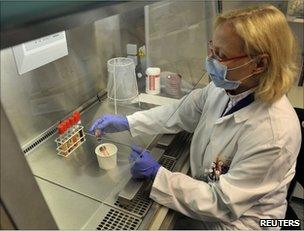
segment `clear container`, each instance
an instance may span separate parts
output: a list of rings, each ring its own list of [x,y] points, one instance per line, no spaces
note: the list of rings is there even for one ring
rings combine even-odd
[[[165,92],[169,95],[173,96],[177,98],[179,98],[181,94],[181,76],[179,74],[175,74],[174,73],[166,75],[165,82]]]
[[[119,57],[108,60],[107,64],[108,72],[107,95],[111,100],[120,101],[128,101],[133,99],[138,96],[138,89],[136,77],[135,72],[135,66],[133,60],[129,58]]]

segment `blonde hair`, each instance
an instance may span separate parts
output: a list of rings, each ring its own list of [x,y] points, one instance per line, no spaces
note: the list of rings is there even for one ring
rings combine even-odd
[[[272,5],[269,6],[255,7],[241,10],[237,10],[218,16],[215,22],[215,28],[227,22],[233,26],[237,34],[242,38],[245,51],[247,55],[253,57],[259,54],[265,53],[269,55],[268,69],[261,75],[259,83],[254,96],[264,102],[272,103],[286,94],[291,87],[293,83],[298,76],[299,66],[299,52],[298,45],[283,13]]]

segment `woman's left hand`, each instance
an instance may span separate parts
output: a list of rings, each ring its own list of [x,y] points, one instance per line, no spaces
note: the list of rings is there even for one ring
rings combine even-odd
[[[160,165],[154,158],[150,153],[149,151],[141,148],[135,145],[132,146],[132,151],[129,157],[129,161],[131,162],[131,173],[133,178],[138,179],[154,179],[160,166]]]

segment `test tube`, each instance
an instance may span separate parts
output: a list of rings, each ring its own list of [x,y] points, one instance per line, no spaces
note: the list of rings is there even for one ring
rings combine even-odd
[[[75,124],[77,127],[78,128],[81,124],[80,116],[80,112],[77,111],[73,113],[73,117],[74,117]],[[84,136],[82,128],[79,132],[79,136],[82,137],[81,141],[85,140],[84,139],[83,136]]]
[[[67,118],[64,122],[67,130],[67,133],[66,134],[68,138],[68,141],[67,142],[69,151],[72,149],[70,149],[73,145],[73,139],[72,141],[70,126],[71,128],[70,122]]]
[[[78,131],[77,133],[75,133],[76,129],[74,116],[70,116],[72,117],[69,117],[69,121],[71,126],[70,132],[71,130],[72,140],[74,145],[78,143],[79,139],[79,135]]]
[[[61,153],[64,155],[67,155],[68,154],[67,150],[68,152],[68,146],[66,142],[63,141],[65,141],[64,137],[63,133],[64,134],[66,130],[65,127],[64,123],[60,123],[57,128],[58,128],[58,132],[60,136],[59,138],[60,144]]]

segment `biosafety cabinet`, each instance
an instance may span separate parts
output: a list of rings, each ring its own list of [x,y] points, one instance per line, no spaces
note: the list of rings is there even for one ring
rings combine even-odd
[[[163,166],[173,171],[181,171],[187,174],[191,134],[184,132],[174,135],[167,134],[154,136],[142,135],[133,138],[128,131],[105,135],[104,140],[117,146],[117,166],[109,170],[100,169],[94,150],[100,141],[88,134],[88,130],[95,119],[104,114],[115,114],[128,115],[138,111],[174,102],[194,89],[207,85],[209,81],[204,69],[204,60],[207,54],[207,42],[212,36],[212,23],[217,14],[221,12],[225,6],[221,1],[137,1],[43,2],[1,2],[1,228],[26,229],[169,229],[174,219],[173,212],[149,199],[150,181],[136,181],[131,178],[129,161],[130,145],[135,144],[148,149]],[[131,100],[123,101],[110,99],[107,94],[109,77],[107,62],[114,57],[127,57],[133,60],[138,92]],[[58,155],[59,124],[72,116],[75,112],[79,113],[78,124],[83,134],[76,139],[68,155]],[[159,95],[146,94],[145,68],[157,66],[161,70]],[[171,76],[178,76],[178,93],[168,86]],[[272,2],[281,8],[282,2]],[[72,137],[79,134],[80,130],[76,130]]]

